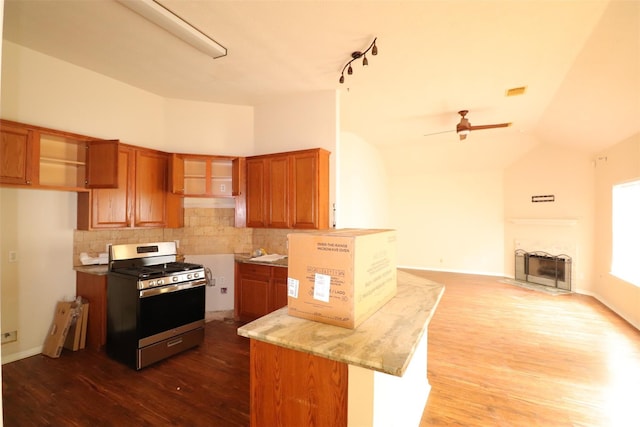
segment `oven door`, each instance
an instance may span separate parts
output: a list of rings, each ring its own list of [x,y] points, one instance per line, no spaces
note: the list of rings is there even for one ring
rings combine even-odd
[[[139,348],[144,347],[203,326],[205,314],[205,291],[206,279],[144,290],[139,292],[138,332],[139,336]]]

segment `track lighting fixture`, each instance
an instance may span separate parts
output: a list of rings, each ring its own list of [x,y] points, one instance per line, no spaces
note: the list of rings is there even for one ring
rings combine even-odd
[[[351,65],[356,59],[363,58],[362,64],[364,68],[368,66],[368,60],[366,54],[370,51],[373,56],[378,55],[378,50],[376,44],[377,38],[375,38],[371,44],[364,52],[356,51],[351,54],[352,59],[343,67],[339,81],[339,83],[343,84],[345,79],[344,74],[346,69],[348,75],[353,75],[353,70]]]

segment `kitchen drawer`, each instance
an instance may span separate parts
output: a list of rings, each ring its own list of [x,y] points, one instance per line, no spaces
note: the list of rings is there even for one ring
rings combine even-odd
[[[259,264],[245,263],[239,263],[239,270],[242,275],[246,275],[251,274],[249,275],[263,276],[266,278],[270,278],[271,274],[271,266]]]
[[[272,277],[276,279],[282,279],[286,280],[288,276],[288,268],[283,266],[281,267],[275,267],[274,265],[272,272],[273,272],[273,276]]]

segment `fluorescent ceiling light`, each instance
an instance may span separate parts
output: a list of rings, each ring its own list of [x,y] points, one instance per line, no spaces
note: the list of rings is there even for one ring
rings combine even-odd
[[[227,49],[219,44],[196,28],[154,0],[117,0],[122,4],[179,38],[200,51],[214,58],[222,57],[227,55]]]

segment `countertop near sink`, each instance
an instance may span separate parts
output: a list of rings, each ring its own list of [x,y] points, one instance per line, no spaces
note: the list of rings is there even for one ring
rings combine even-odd
[[[257,264],[274,266],[283,267],[288,267],[288,258],[279,259],[279,260],[271,262],[267,262],[256,260],[252,260],[252,256],[249,254],[235,254],[235,261],[237,262]]]

